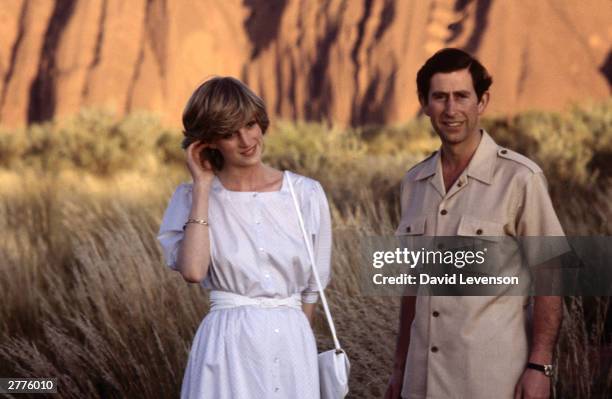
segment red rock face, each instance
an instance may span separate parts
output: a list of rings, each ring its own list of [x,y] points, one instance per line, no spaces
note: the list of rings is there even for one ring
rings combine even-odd
[[[608,0],[569,1],[487,0],[337,0],[315,1],[285,0],[211,0],[194,2],[177,0],[17,0],[3,3],[0,12],[0,124],[12,126],[73,114],[82,106],[107,107],[121,114],[141,109],[159,112],[167,122],[178,125],[184,104],[196,85],[211,75],[233,75],[245,81],[264,98],[275,117],[333,121],[343,124],[390,123],[408,120],[418,113],[415,78],[417,69],[435,51],[448,45],[472,51],[490,70],[494,78],[490,113],[510,113],[532,108],[561,109],[571,102],[606,98],[610,95],[612,26],[612,6]]]

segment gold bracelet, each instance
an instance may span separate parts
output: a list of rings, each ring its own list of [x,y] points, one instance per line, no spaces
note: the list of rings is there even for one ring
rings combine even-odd
[[[204,220],[205,219],[188,218],[187,222],[184,224],[183,229],[184,231],[188,224],[198,224],[206,226],[210,226],[209,225],[208,221]]]

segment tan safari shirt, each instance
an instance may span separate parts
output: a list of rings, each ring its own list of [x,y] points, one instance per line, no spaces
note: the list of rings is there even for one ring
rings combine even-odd
[[[411,327],[411,336],[404,377],[402,397],[409,399],[490,398],[509,399],[513,397],[514,388],[524,369],[528,358],[528,335],[526,322],[528,298],[520,296],[417,296],[415,319]],[[501,147],[483,130],[481,141],[469,164],[448,192],[445,191],[439,151],[409,170],[402,181],[401,198],[402,218],[396,234],[412,236],[527,236],[564,236],[563,231],[552,205],[542,171],[534,162],[519,154]]]

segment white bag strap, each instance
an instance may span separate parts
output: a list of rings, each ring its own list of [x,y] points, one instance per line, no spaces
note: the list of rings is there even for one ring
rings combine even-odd
[[[323,288],[321,284],[310,240],[306,231],[302,215],[298,201],[294,191],[289,172],[285,172],[287,181],[298,217],[299,223],[312,266],[315,278],[321,297],[325,313],[332,335],[336,352],[343,352],[337,337],[336,331]]]

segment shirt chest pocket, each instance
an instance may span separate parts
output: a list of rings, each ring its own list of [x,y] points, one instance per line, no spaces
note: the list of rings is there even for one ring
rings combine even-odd
[[[460,236],[477,237],[483,240],[497,242],[501,240],[504,235],[504,225],[500,223],[464,215],[461,218],[458,226],[457,235]]]
[[[453,242],[461,251],[468,251],[474,254],[480,254],[483,260],[470,263],[461,271],[466,276],[472,276],[476,277],[483,276],[500,276],[509,273],[505,269],[508,262],[506,251],[508,248],[508,244],[513,245],[511,240],[504,240],[505,235],[504,226],[505,224],[472,216],[463,215],[459,222],[457,234]],[[497,295],[500,291],[495,288],[484,287],[478,292],[482,295]]]
[[[396,236],[421,236],[425,234],[426,220],[426,216],[421,216],[414,217],[401,221],[395,233]]]

